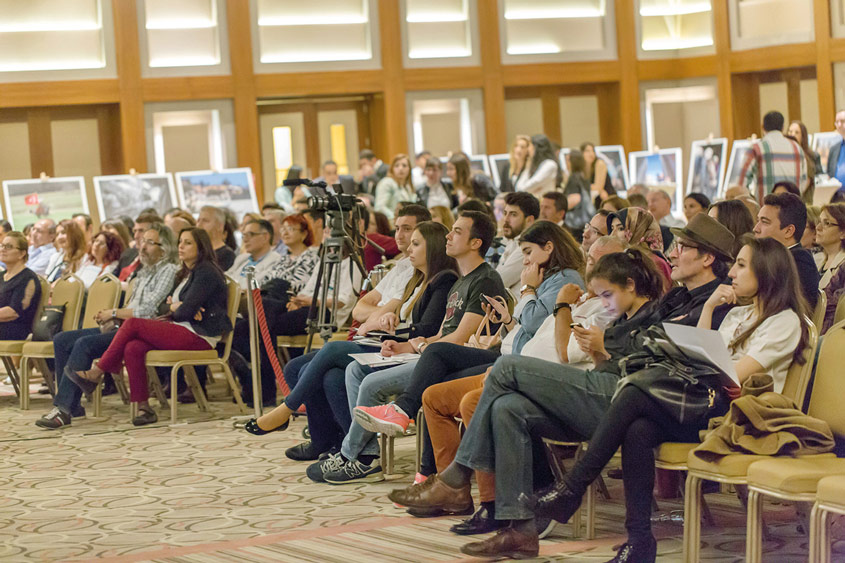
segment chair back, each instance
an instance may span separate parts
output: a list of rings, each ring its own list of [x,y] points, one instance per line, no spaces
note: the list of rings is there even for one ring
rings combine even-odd
[[[820,332],[823,326],[827,307],[827,299],[826,294],[823,290],[819,290],[819,296],[817,305],[813,312],[812,321]]]
[[[842,297],[840,297],[835,313],[833,324],[837,324],[845,320],[845,293],[843,293]]]
[[[118,307],[121,294],[121,285],[118,279],[112,274],[104,274],[95,280],[88,291],[82,327],[84,329],[97,327],[97,323],[94,319],[94,315],[98,312],[105,309],[113,309]]]
[[[845,411],[842,407],[842,351],[845,347],[845,320],[832,326],[828,331],[822,341],[820,353],[816,366],[815,379],[810,399],[808,415],[827,421],[837,439],[845,438]]]
[[[85,288],[84,283],[75,275],[71,274],[62,277],[54,283],[50,297],[50,303],[53,305],[65,305],[65,311],[62,326],[62,331],[77,330],[85,292]]]
[[[38,275],[38,278],[41,288],[40,300],[36,310],[36,313],[33,319],[33,330],[35,325],[41,317],[44,309],[49,303],[51,295],[51,284],[43,277]]]
[[[129,302],[137,286],[138,277],[134,276],[128,283],[127,287],[125,291],[123,300],[124,306]]]
[[[231,351],[235,323],[237,318],[240,302],[241,289],[239,283],[230,277],[225,276],[228,293],[228,300],[227,304],[228,310],[228,314],[233,330],[229,331],[223,338],[224,346],[222,361],[227,362]]]
[[[808,344],[803,353],[804,363],[800,364],[793,362],[788,371],[782,392],[782,394],[794,400],[797,405],[803,410],[806,395],[812,375],[814,362],[818,343],[819,327],[812,322],[808,317],[804,316],[802,322],[807,326],[808,332]]]

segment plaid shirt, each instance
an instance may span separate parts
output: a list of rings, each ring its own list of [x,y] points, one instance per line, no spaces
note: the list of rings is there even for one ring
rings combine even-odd
[[[807,189],[808,183],[806,164],[803,151],[797,142],[787,138],[779,131],[770,131],[761,139],[754,142],[751,149],[746,156],[740,176],[745,187],[750,191],[756,180],[756,194],[758,201],[762,202],[763,197],[772,192],[776,183],[783,181],[788,181],[797,185],[802,193]]]
[[[161,261],[154,265],[144,267],[137,271],[135,286],[129,301],[126,305],[127,308],[132,309],[134,317],[151,319],[157,317],[159,307],[173,289],[175,278],[179,268],[176,264]]]

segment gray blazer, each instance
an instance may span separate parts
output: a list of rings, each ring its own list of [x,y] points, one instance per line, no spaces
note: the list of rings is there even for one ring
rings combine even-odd
[[[832,178],[836,176],[837,163],[838,163],[842,143],[840,142],[831,147],[828,154],[827,165],[827,175]]]

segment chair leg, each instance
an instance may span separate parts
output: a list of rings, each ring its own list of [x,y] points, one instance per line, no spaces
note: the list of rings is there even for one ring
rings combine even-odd
[[[124,377],[124,373],[122,370],[116,374],[112,374],[113,380],[123,403],[128,406],[129,402],[129,394]]]
[[[21,410],[28,410],[30,398],[29,393],[30,360],[24,356],[21,360],[20,371],[20,383],[19,381],[20,389],[20,406]]]
[[[98,419],[101,415],[102,398],[103,382],[100,382],[95,388],[93,392],[92,403],[93,401],[93,417]]]
[[[171,412],[171,424],[177,424],[177,419],[178,395],[177,389],[178,385],[178,376],[179,366],[173,366],[171,370],[171,382],[170,386],[171,396],[170,404]]]
[[[762,546],[761,534],[762,532],[761,517],[762,503],[762,495],[757,491],[749,488],[748,491],[746,549],[746,563],[759,563],[761,558]]]
[[[704,521],[710,526],[715,526],[715,521],[705,497],[702,494],[701,501],[701,508]]]
[[[586,536],[588,540],[593,540],[595,537],[595,508],[598,485],[595,482],[588,487],[586,495]]]
[[[241,414],[247,414],[248,410],[242,399],[242,395],[241,390],[234,377],[227,363],[222,363],[221,366],[229,386],[232,392]]]
[[[809,547],[808,561],[811,563],[818,563],[821,559],[821,554],[819,538],[819,517],[821,512],[822,512],[817,501],[813,506],[810,516]]]
[[[166,394],[164,392],[159,379],[157,371],[152,367],[147,367],[147,372],[148,386],[151,391],[151,395],[156,397],[162,407],[166,409],[168,407]]]
[[[423,435],[425,431],[425,420],[423,407],[417,411],[416,422],[417,429],[416,436],[416,445],[415,468],[415,472],[419,473],[421,469],[421,461],[424,441],[423,439]]]
[[[682,560],[686,562],[693,562],[699,560],[700,548],[700,518],[701,480],[693,475],[688,473],[685,489],[685,511],[684,526],[683,555]]]
[[[199,383],[195,367],[191,365],[184,365],[182,367],[185,373],[185,379],[187,384],[192,391],[198,407],[201,412],[209,412],[209,406],[205,394],[202,389],[202,387]]]
[[[51,395],[55,397],[56,391],[56,381],[54,375],[50,369],[45,358],[38,358],[36,362],[41,373],[45,383]]]
[[[11,357],[3,356],[2,359],[4,366],[9,377],[16,395],[20,396],[20,384],[18,371],[15,366],[14,361],[12,361]]]
[[[819,555],[819,561],[822,563],[830,563],[831,559],[831,548],[829,534],[829,513],[826,511],[819,511],[818,519]]]
[[[606,486],[603,476],[600,475],[595,482],[598,489],[599,494],[606,500],[611,500],[611,496]]]

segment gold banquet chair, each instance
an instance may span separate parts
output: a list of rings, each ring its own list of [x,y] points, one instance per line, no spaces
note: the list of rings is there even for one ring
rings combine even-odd
[[[247,410],[241,397],[241,393],[229,367],[228,361],[232,346],[233,330],[222,337],[223,350],[221,354],[215,349],[198,351],[170,350],[152,350],[146,354],[145,359],[149,383],[158,397],[163,395],[155,367],[171,367],[171,398],[170,402],[171,414],[171,423],[177,423],[177,376],[179,369],[184,368],[186,382],[192,390],[201,411],[208,411],[208,402],[196,375],[195,366],[219,366],[224,373],[241,413],[246,414]],[[227,276],[226,281],[228,292],[228,313],[233,328],[237,317],[240,297],[240,288],[238,283]],[[130,408],[135,409],[134,402]]]
[[[762,497],[766,496],[790,502],[814,502],[818,483],[824,477],[837,474],[845,476],[845,459],[815,455],[795,457],[772,457],[753,463],[748,470],[748,501],[746,563],[758,563],[762,557],[762,543],[760,534],[762,518]],[[830,328],[824,339],[819,357],[814,385],[810,398],[809,415],[827,422],[838,442],[845,438],[845,413],[841,406],[841,352],[845,344],[845,321]]]
[[[835,311],[834,324],[837,324],[844,320],[845,320],[845,293],[840,298]]]
[[[831,559],[829,538],[828,534],[829,516],[834,513],[845,517],[845,475],[837,475],[823,478],[818,483],[815,502],[811,513],[809,551],[809,561],[813,563],[830,563]]]
[[[819,290],[819,296],[816,308],[814,310],[812,319],[819,332],[822,330],[827,306],[827,298],[826,294],[823,290]]]
[[[20,410],[29,410],[29,392],[22,392],[28,389],[30,372],[30,360],[37,361],[50,391],[55,394],[55,383],[53,375],[50,371],[45,360],[54,357],[54,346],[52,341],[28,341],[23,346],[21,352],[20,381],[21,390],[20,399]],[[65,310],[62,325],[62,331],[77,330],[85,292],[84,284],[79,278],[72,274],[61,278],[54,285],[50,298],[53,305],[65,305]],[[97,282],[91,285],[93,290]],[[114,284],[119,288],[119,284]]]
[[[14,358],[21,356],[24,344],[30,340],[12,340],[0,341],[0,357],[15,390],[19,397],[21,396],[20,378],[18,370],[15,365]],[[31,332],[40,318],[44,308],[48,304],[50,297],[50,284],[43,277],[39,276],[39,281],[41,288],[41,294],[39,303],[33,321]]]
[[[728,455],[715,462],[707,462],[694,455],[691,451],[699,444],[683,444],[688,447],[687,464],[687,478],[685,487],[683,561],[699,561],[702,499],[701,494],[702,481],[708,480],[731,485],[747,485],[749,467],[752,463],[771,458],[769,456],[738,454]],[[815,354],[818,343],[818,331],[810,319],[805,317],[804,322],[807,326],[809,333],[808,345],[803,354],[805,361],[803,365],[793,363],[788,372],[782,394],[792,399],[799,407],[803,404],[812,373]],[[673,458],[677,460],[679,451],[672,451]],[[668,443],[667,447],[681,448]],[[826,457],[833,457],[832,454],[820,454]]]

